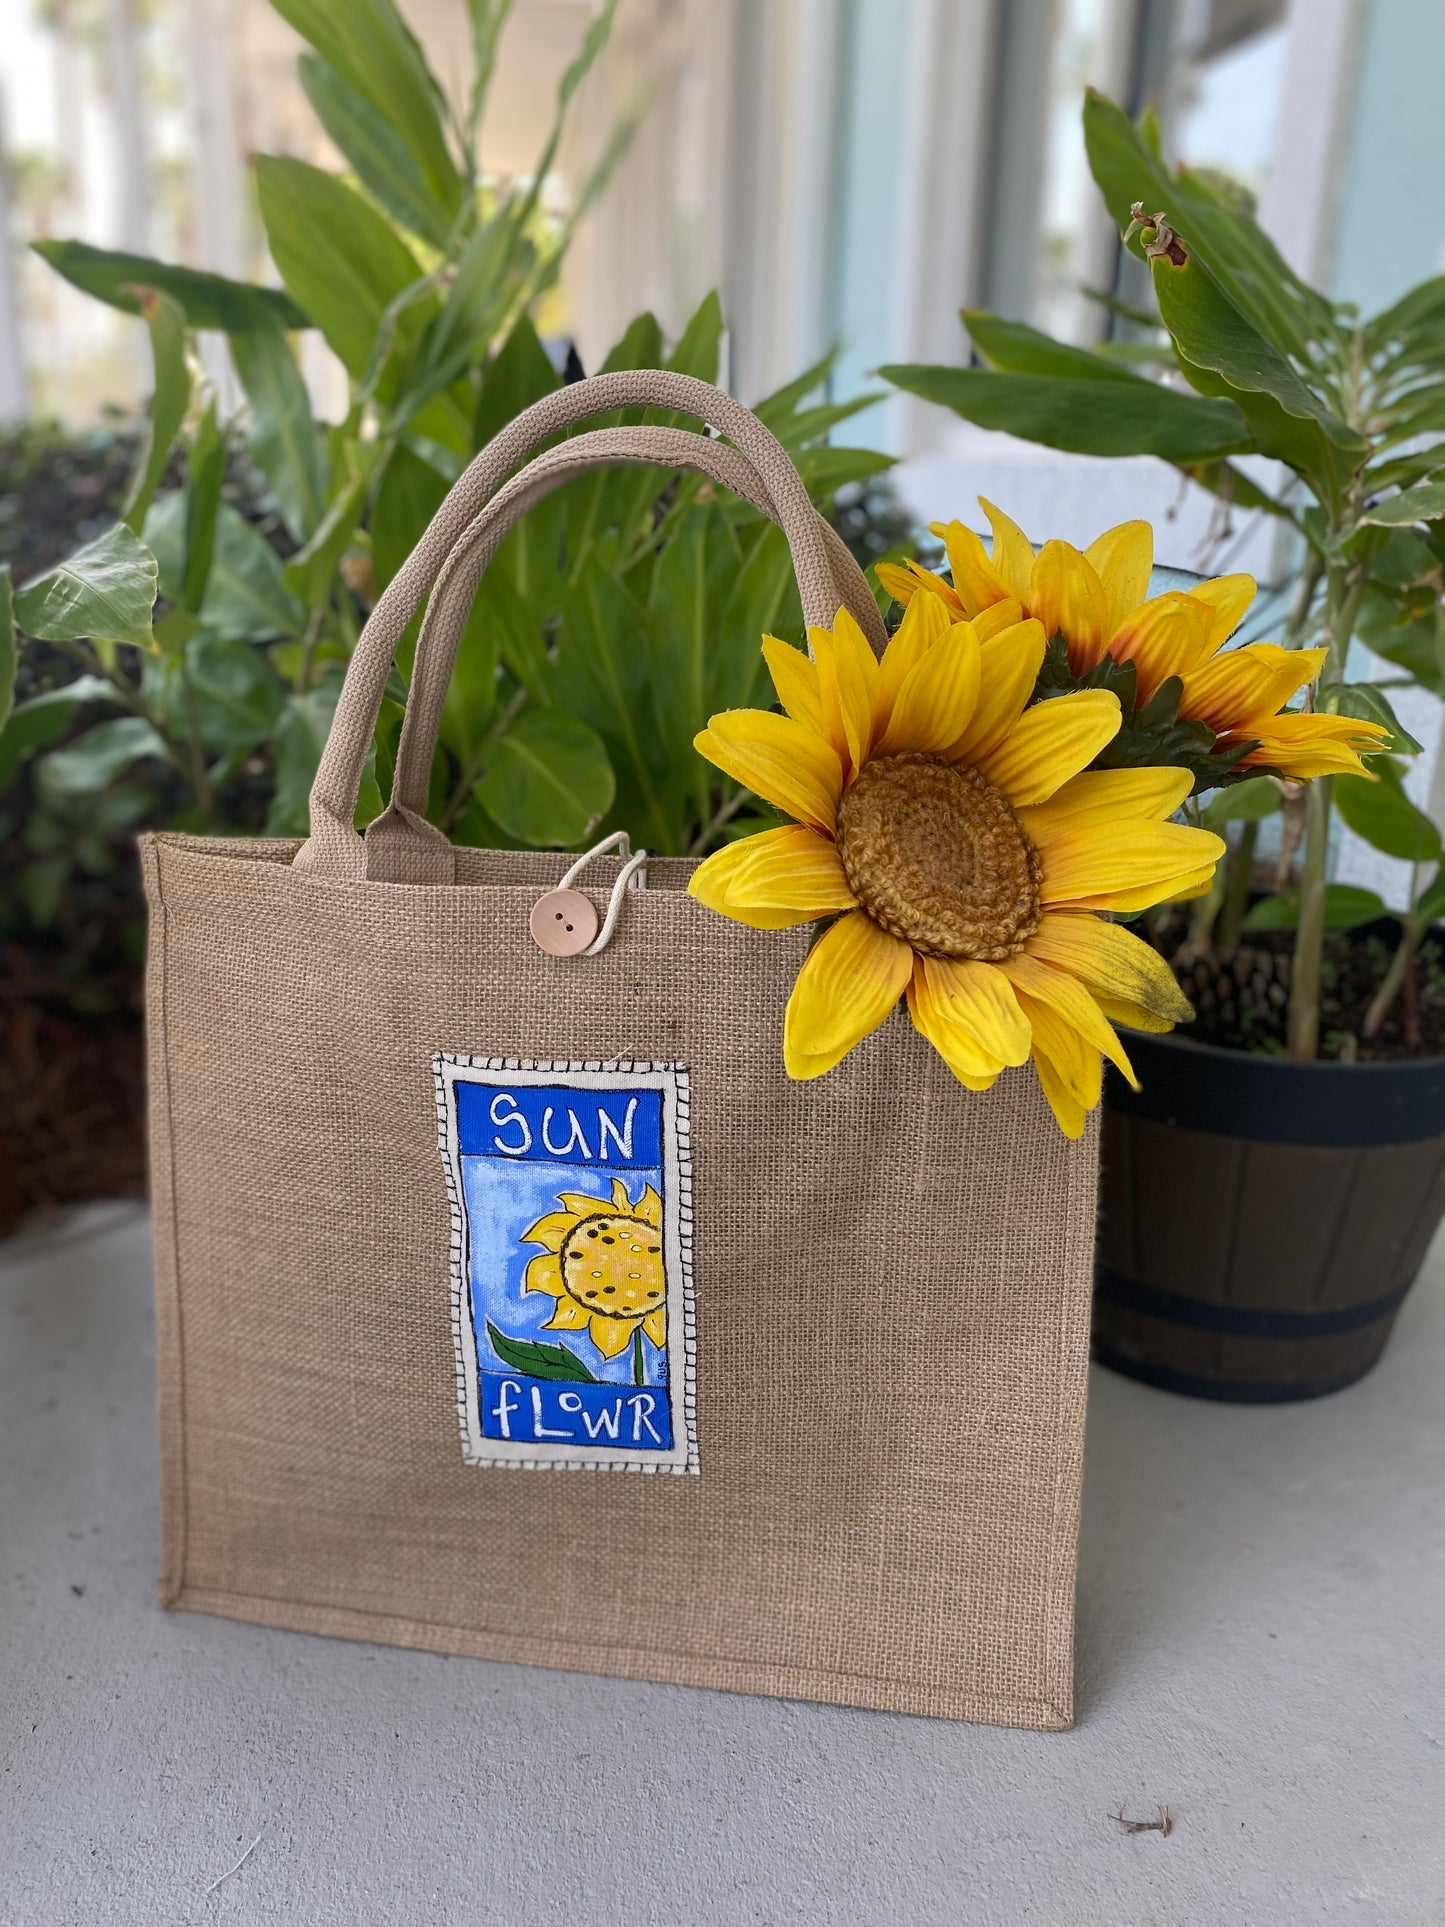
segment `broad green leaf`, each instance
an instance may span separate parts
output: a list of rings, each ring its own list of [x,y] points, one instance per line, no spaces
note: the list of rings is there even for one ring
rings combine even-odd
[[[1382,690],[1371,682],[1325,684],[1319,689],[1316,706],[1321,710],[1379,724],[1391,733],[1383,747],[1386,752],[1399,755],[1413,755],[1421,753],[1423,747],[1400,723],[1388,698]]]
[[[417,281],[421,271],[414,256],[380,214],[343,182],[301,161],[261,155],[256,164],[261,210],[273,259],[288,287],[304,305],[350,373],[359,379],[367,369],[385,311],[394,298]],[[397,334],[412,336],[427,318],[423,311]]]
[[[1445,869],[1441,869],[1430,884],[1419,894],[1413,907],[1413,914],[1427,924],[1435,922],[1445,916]]]
[[[17,660],[12,586],[9,565],[0,565],[0,741],[3,741],[4,732],[14,706],[14,691]]]
[[[793,460],[810,495],[816,500],[829,500],[841,487],[885,472],[896,464],[896,458],[874,450],[824,444],[793,451]]]
[[[502,1333],[491,1321],[487,1321],[486,1328],[489,1341],[497,1355],[509,1369],[540,1380],[597,1383],[595,1376],[567,1346],[512,1338]]]
[[[570,712],[554,708],[525,711],[499,741],[477,790],[481,803],[502,827],[524,843],[536,847],[568,847],[582,842],[611,807],[616,787],[606,748],[594,730]]]
[[[379,443],[347,440],[342,449],[347,475],[306,544],[286,563],[283,574],[286,587],[310,610],[326,606],[343,557],[352,545],[368,501]]]
[[[351,0],[341,9],[331,0],[272,0],[276,10],[311,44],[337,75],[402,137],[437,205],[450,217],[462,203],[463,183],[450,154],[443,131],[444,99],[417,41],[390,0]]]
[[[500,661],[539,707],[548,707],[553,701],[553,669],[546,650],[541,623],[521,597],[507,572],[494,566],[484,572],[474,604],[472,619],[484,623],[495,632]]]
[[[1332,803],[1345,823],[1370,845],[1388,855],[1416,863],[1438,862],[1443,854],[1440,833],[1431,820],[1410,800],[1396,778],[1385,774],[1372,779],[1349,776],[1334,779]]]
[[[493,77],[501,34],[511,8],[512,0],[467,0],[473,44],[474,63],[471,116],[474,125],[478,123]]]
[[[382,474],[371,517],[373,575],[377,594],[387,587],[418,543],[447,493],[447,483],[432,466],[403,444],[393,451]]]
[[[486,351],[512,301],[518,276],[513,264],[513,229],[506,206],[475,232],[460,255],[444,301],[427,337],[424,373],[398,406],[413,406],[450,385],[460,374],[485,358]]]
[[[561,493],[566,533],[566,565],[573,578],[596,540],[609,528],[619,528],[636,498],[633,475],[623,469],[601,469],[570,482]],[[661,333],[655,317],[647,311],[633,319],[622,337],[606,355],[598,373],[662,367],[663,355]],[[616,410],[593,418],[584,424],[583,432],[619,425],[629,419],[640,419],[636,411]],[[666,471],[652,470],[657,492],[665,485]],[[622,537],[625,546],[631,542],[630,532]]]
[[[718,377],[722,338],[726,329],[719,294],[714,290],[705,297],[689,320],[666,364],[669,369],[714,384]]]
[[[698,766],[691,744],[712,713],[710,698],[714,653],[723,606],[739,571],[740,559],[737,541],[720,506],[694,509],[663,549],[652,572],[645,639],[650,693],[658,731],[657,758],[674,771],[692,771]]]
[[[310,50],[298,57],[298,73],[309,101],[335,145],[352,166],[359,180],[393,219],[437,249],[446,247],[455,210],[433,193],[415,155],[391,123],[377,114],[364,96],[348,84],[330,63]]]
[[[203,632],[192,638],[184,655],[204,746],[212,754],[251,748],[268,736],[277,719],[283,692],[261,649],[251,643],[225,639]]]
[[[609,36],[619,0],[600,0],[595,5],[578,52],[565,70],[559,83],[553,121],[542,150],[533,168],[531,184],[518,198],[513,218],[518,232],[526,232],[557,157],[570,103],[577,89],[595,62]]]
[[[1076,379],[1130,383],[1139,380],[1130,372],[1089,349],[1066,345],[1022,322],[1010,321],[986,311],[963,309],[961,317],[976,348],[990,368],[1014,373]]]
[[[1370,922],[1389,913],[1383,899],[1374,892],[1354,885],[1330,884],[1326,890],[1325,923],[1328,929],[1346,929]],[[1299,907],[1297,894],[1265,897],[1255,904],[1244,919],[1243,928],[1248,933],[1297,929],[1299,921]]]
[[[170,264],[147,257],[91,247],[80,241],[32,242],[33,250],[68,281],[103,302],[131,313],[141,313],[144,291],[151,288],[174,299],[192,328],[222,329],[233,334],[266,319],[290,330],[312,325],[309,315],[285,291],[232,281],[221,276]]]
[[[496,706],[499,633],[497,624],[489,618],[489,610],[479,595],[472,607],[460,641],[445,700],[439,733],[440,739],[464,768],[474,764],[479,754]]]
[[[1277,784],[1269,777],[1251,777],[1216,793],[1202,811],[1201,820],[1205,828],[1219,835],[1230,821],[1257,822],[1280,811],[1281,797]]]
[[[36,780],[42,794],[49,800],[92,796],[107,788],[117,776],[141,758],[166,758],[165,742],[149,721],[133,715],[99,723],[62,749],[49,752],[36,766]]]
[[[554,392],[561,384],[540,343],[530,318],[523,314],[484,373],[476,414],[475,443],[480,448],[526,407]],[[523,600],[539,617],[554,612],[562,593],[562,534],[567,514],[563,493],[554,492],[535,505],[509,534],[491,567],[507,571]]]
[[[114,690],[103,678],[83,674],[69,684],[43,693],[14,706],[0,731],[0,792],[9,787],[23,763],[38,750],[46,747],[64,733],[81,703],[114,700]]]
[[[17,592],[13,614],[21,631],[40,640],[90,640],[132,644],[146,649],[152,645],[151,612],[157,593],[157,561],[139,537],[121,522]]]
[[[1445,343],[1445,275],[1437,275],[1416,285],[1397,301],[1367,322],[1363,331],[1366,351],[1373,356],[1394,345],[1423,333],[1436,335]]]
[[[1373,653],[1404,669],[1408,675],[1440,697],[1445,698],[1445,607],[1433,601],[1426,614],[1413,615],[1386,592],[1373,588],[1367,592],[1361,606],[1357,631]]]
[[[324,511],[327,484],[325,455],[318,430],[312,418],[307,390],[288,340],[279,328],[262,326],[230,336],[231,353],[250,405],[249,447],[269,482],[292,538],[303,543],[315,529]]]
[[[286,696],[274,734],[275,786],[264,833],[275,836],[306,835],[309,830],[309,794],[332,721],[343,678],[339,669],[311,690]],[[363,828],[383,808],[375,773],[375,747],[368,754],[355,819],[357,828]]]
[[[301,634],[305,614],[286,590],[280,558],[257,527],[223,501],[217,512],[213,557],[199,618],[216,635],[254,641]],[[167,596],[179,602],[185,554],[186,494],[177,493],[158,499],[147,518],[146,535],[159,564],[161,585]]]
[[[136,535],[142,529],[147,511],[162,477],[189,404],[191,383],[185,357],[185,316],[175,300],[152,289],[144,289],[140,298],[151,340],[154,373],[153,390],[134,478],[121,517]]]
[[[562,384],[542,346],[529,316],[520,317],[484,371],[474,422],[474,443],[480,449],[525,408],[557,390]]]
[[[1398,527],[1445,518],[1445,483],[1427,483],[1410,488],[1376,503],[1362,512],[1359,518],[1362,523],[1388,527]]]
[[[185,494],[185,558],[179,597],[180,607],[196,616],[204,602],[214,554],[216,526],[226,466],[225,440],[217,422],[214,400],[201,418],[190,454],[188,479]]]
[[[752,543],[717,616],[708,659],[707,697],[704,720],[724,708],[772,705],[773,697],[761,650],[763,638],[769,634],[802,647],[805,638],[802,611],[787,540],[777,526],[767,522]]]

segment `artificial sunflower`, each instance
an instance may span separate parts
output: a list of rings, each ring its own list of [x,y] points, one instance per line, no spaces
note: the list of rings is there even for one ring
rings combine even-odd
[[[1084,551],[1052,539],[1037,554],[1019,526],[992,504],[979,498],[993,532],[993,554],[959,521],[931,526],[950,556],[951,582],[916,564],[879,566],[878,575],[895,599],[905,604],[922,588],[940,597],[956,616],[973,619],[994,607],[1040,619],[1049,638],[1060,637],[1067,662],[1058,666],[1069,679],[1096,679],[1105,658],[1135,666],[1138,710],[1144,710],[1170,678],[1180,678],[1177,706],[1163,721],[1201,724],[1205,753],[1192,762],[1203,787],[1234,770],[1263,769],[1297,781],[1331,774],[1365,774],[1360,757],[1382,749],[1389,732],[1376,723],[1333,714],[1286,711],[1283,705],[1319,676],[1327,652],[1256,643],[1224,650],[1254,598],[1256,583],[1248,574],[1228,575],[1146,599],[1153,562],[1153,535],[1148,523],[1133,520],[1106,531]]]
[[[785,1068],[798,1080],[821,1076],[882,1022],[905,994],[912,1020],[966,1086],[979,1091],[1031,1057],[1062,1130],[1077,1137],[1101,1092],[1102,1054],[1133,1075],[1110,1020],[1159,1031],[1192,1014],[1166,963],[1151,947],[1097,912],[1135,911],[1207,888],[1224,843],[1213,834],[1167,822],[1191,786],[1189,772],[1171,768],[1088,771],[1087,766],[1120,727],[1120,701],[1110,690],[1083,690],[1029,706],[1047,640],[1042,623],[996,603],[970,623],[936,594],[916,594],[880,662],[852,617],[840,610],[833,630],[811,629],[812,658],[772,637],[763,649],[783,711],[724,711],[695,739],[699,753],[795,821],[734,843],[699,865],[689,888],[703,903],[738,921],[768,930],[836,916],[802,964],[783,1025]]]
[[[547,1293],[558,1301],[544,1331],[586,1331],[603,1358],[614,1358],[633,1344],[636,1378],[641,1378],[641,1334],[660,1349],[666,1338],[666,1280],[662,1254],[661,1197],[651,1185],[645,1185],[640,1200],[634,1203],[622,1178],[612,1178],[610,1199],[566,1191],[557,1195],[561,1209],[542,1216],[522,1234],[523,1242],[537,1242],[546,1248],[525,1267],[525,1290]]]

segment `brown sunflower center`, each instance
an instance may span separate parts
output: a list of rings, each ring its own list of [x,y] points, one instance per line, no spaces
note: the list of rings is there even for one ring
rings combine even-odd
[[[641,1318],[664,1302],[666,1291],[659,1231],[644,1220],[625,1215],[604,1214],[585,1218],[569,1231],[559,1253],[564,1285],[569,1296],[588,1311],[619,1318]]]
[[[836,828],[839,853],[852,891],[878,924],[923,954],[944,958],[996,961],[1018,953],[1040,924],[1041,861],[1004,795],[976,770],[930,754],[906,753],[868,761],[842,799]]]

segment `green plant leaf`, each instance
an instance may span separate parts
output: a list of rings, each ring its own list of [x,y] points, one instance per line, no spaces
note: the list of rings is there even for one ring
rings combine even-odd
[[[204,626],[220,636],[256,641],[301,634],[305,614],[286,589],[280,558],[260,530],[223,501],[217,510],[213,556],[199,615]],[[147,519],[146,536],[159,565],[161,586],[168,596],[179,602],[185,553],[186,493],[175,493],[156,500]]]
[[[185,317],[179,305],[168,296],[147,288],[140,297],[150,336],[154,371],[153,390],[134,478],[122,511],[122,519],[137,535],[141,532],[147,511],[166,468],[173,445],[189,405],[191,383],[185,357]]]
[[[126,716],[97,724],[63,748],[46,754],[37,766],[36,779],[42,795],[49,801],[92,796],[106,789],[118,775],[142,758],[166,759],[166,744],[150,722],[140,717]]]
[[[508,573],[494,566],[484,573],[474,605],[474,615],[496,631],[500,661],[539,707],[549,707],[554,699],[552,664],[547,654],[542,627],[532,609],[523,601]]]
[[[752,543],[715,616],[708,661],[704,723],[711,714],[726,708],[770,705],[773,699],[761,650],[763,637],[770,634],[801,647],[804,641],[804,622],[790,552],[782,530],[766,522]],[[718,780],[709,764],[709,781]]]
[[[348,440],[341,444],[338,459],[345,463],[345,477],[307,543],[284,565],[283,576],[286,588],[310,610],[326,607],[343,557],[352,546],[369,498],[379,443]]]
[[[17,592],[14,603],[15,620],[23,632],[42,641],[81,640],[132,644],[146,649],[152,645],[151,612],[157,593],[157,561],[141,539],[122,521]]]
[[[1420,892],[1413,907],[1413,914],[1427,924],[1433,923],[1445,916],[1445,869],[1441,869],[1430,884]]]
[[[270,249],[280,273],[352,375],[359,378],[367,371],[386,310],[395,297],[418,281],[421,271],[414,256],[380,214],[343,182],[301,161],[261,155],[256,162],[260,203]],[[430,316],[424,309],[398,330],[398,338],[410,338]]]
[[[496,705],[500,632],[480,594],[474,601],[462,634],[447,690],[440,727],[439,738],[465,768],[474,763],[481,749]]]
[[[896,464],[897,458],[869,449],[824,444],[793,450],[793,460],[809,493],[817,501],[830,500],[842,487],[886,472]]]
[[[200,632],[186,645],[185,658],[203,743],[210,754],[251,749],[268,735],[277,721],[283,692],[261,649],[250,643]]]
[[[0,792],[11,784],[23,763],[33,754],[56,740],[69,725],[77,708],[85,702],[114,700],[114,690],[103,678],[83,674],[69,684],[43,693],[14,706],[0,731]]]
[[[1376,685],[1366,682],[1325,684],[1318,690],[1316,707],[1321,710],[1379,724],[1390,732],[1389,739],[1382,747],[1388,754],[1413,755],[1421,753],[1423,746],[1401,725],[1387,696]]]
[[[1387,527],[1398,527],[1445,518],[1445,483],[1424,483],[1387,498],[1362,511],[1359,519],[1362,523]]]
[[[415,548],[447,493],[447,483],[438,471],[404,444],[393,451],[381,476],[371,517],[373,577],[377,593],[386,588]]]
[[[132,314],[142,312],[143,291],[151,288],[174,299],[192,328],[239,331],[265,318],[291,330],[311,325],[309,315],[285,291],[232,281],[227,278],[129,253],[99,249],[78,241],[57,240],[32,242],[31,247],[56,271],[86,294]]]
[[[1219,835],[1230,821],[1257,822],[1280,811],[1281,797],[1277,784],[1269,777],[1251,776],[1215,794],[1201,812],[1202,826]]]
[[[1061,343],[1025,323],[1007,320],[987,311],[964,309],[960,315],[978,352],[989,366],[998,370],[1030,375],[1116,382],[1126,386],[1140,379],[1094,351]]]
[[[1411,678],[1440,697],[1445,698],[1445,607],[1433,601],[1425,615],[1413,615],[1402,609],[1392,596],[1372,586],[1361,605],[1357,631],[1374,654],[1404,669]]]
[[[347,83],[330,63],[308,50],[298,57],[298,72],[306,96],[332,141],[351,165],[362,184],[392,219],[438,249],[446,247],[455,211],[434,195],[414,154],[390,122],[377,115],[365,97]]]
[[[1354,885],[1329,884],[1326,889],[1325,924],[1330,929],[1348,929],[1389,914],[1388,908],[1377,893]],[[1298,895],[1266,896],[1253,906],[1244,919],[1242,928],[1249,933],[1297,929],[1299,921]]]
[[[274,734],[275,786],[264,829],[267,836],[306,835],[309,831],[309,794],[332,721],[342,682],[339,665],[332,674],[307,692],[290,694],[284,699]],[[368,755],[355,816],[356,826],[361,828],[382,810],[382,802],[375,775],[376,757],[374,744]]]
[[[510,1369],[531,1377],[544,1380],[597,1383],[595,1376],[571,1350],[562,1344],[549,1344],[512,1338],[502,1333],[491,1321],[486,1321],[487,1335],[494,1351]]]
[[[480,448],[526,407],[554,392],[562,384],[541,346],[529,316],[522,314],[484,373],[476,412],[475,441]],[[562,492],[555,492],[536,504],[509,534],[489,572],[501,569],[509,575],[522,598],[538,617],[554,612],[562,593],[562,534],[567,512]]]
[[[426,64],[420,45],[390,0],[349,0],[343,9],[330,0],[272,0],[276,10],[302,35],[352,92],[366,102],[402,138],[439,209],[449,217],[460,207],[465,187],[449,152],[443,130],[444,96]]]
[[[674,770],[691,770],[697,762],[691,747],[694,736],[708,724],[717,620],[741,565],[737,541],[720,506],[694,508],[663,548],[652,571],[645,638],[649,687],[662,759]]]
[[[1152,454],[1174,462],[1189,462],[1247,449],[1251,441],[1243,416],[1231,401],[1205,400],[1148,382],[1052,377],[917,365],[887,365],[878,372],[895,386],[934,402],[979,425],[1063,450],[1109,456]]]
[[[476,792],[482,804],[503,828],[524,843],[535,847],[568,847],[583,841],[611,807],[615,792],[614,774],[603,742],[594,730],[569,711],[554,708],[524,711],[498,743]]]
[[[286,524],[295,541],[304,542],[316,528],[324,511],[327,489],[326,461],[320,435],[311,415],[309,396],[290,344],[280,328],[264,325],[230,336],[230,351],[250,405],[248,444],[257,463],[269,481]]]
[[[198,614],[204,602],[214,554],[216,525],[226,467],[225,439],[218,425],[214,399],[203,414],[190,452],[188,480],[185,495],[185,557],[179,596],[180,607],[193,615]]]
[[[1373,779],[1354,776],[1336,777],[1332,794],[1333,805],[1348,826],[1373,847],[1390,856],[1417,863],[1436,862],[1442,858],[1441,836],[1433,821],[1412,802],[1394,774],[1382,773]]]
[[[9,565],[0,565],[0,742],[14,707],[14,692],[17,658],[12,586]]]

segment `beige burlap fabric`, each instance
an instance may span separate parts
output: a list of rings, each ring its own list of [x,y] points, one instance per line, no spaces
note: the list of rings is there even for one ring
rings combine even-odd
[[[859,592],[753,419],[698,384],[628,375],[579,384],[506,431],[457,487],[401,591],[381,603],[356,656],[316,791],[310,844],[150,837],[143,848],[152,920],[149,997],[163,1501],[162,1603],[296,1628],[508,1660],[1043,1728],[1072,1719],[1072,1619],[1096,1172],[1094,1138],[1072,1146],[1057,1133],[1030,1073],[1010,1072],[991,1095],[966,1093],[900,1013],[822,1081],[793,1085],[781,1068],[781,1015],[809,933],[751,931],[687,897],[688,863],[656,862],[599,956],[549,958],[528,937],[530,909],[569,859],[457,850],[440,865],[403,787],[369,850],[348,826],[380,661],[443,565],[414,692],[431,703],[471,581],[504,522],[554,471],[505,480],[540,437],[597,409],[644,401],[691,409],[731,436],[701,452],[788,528],[812,616]],[[435,1052],[503,1058],[685,1063],[690,1080],[698,1477],[645,1477],[469,1465],[459,1446],[448,1197],[437,1147]],[[648,458],[586,439],[579,460]],[[427,713],[417,710],[409,769],[429,750]],[[599,863],[599,907],[616,866]]]

